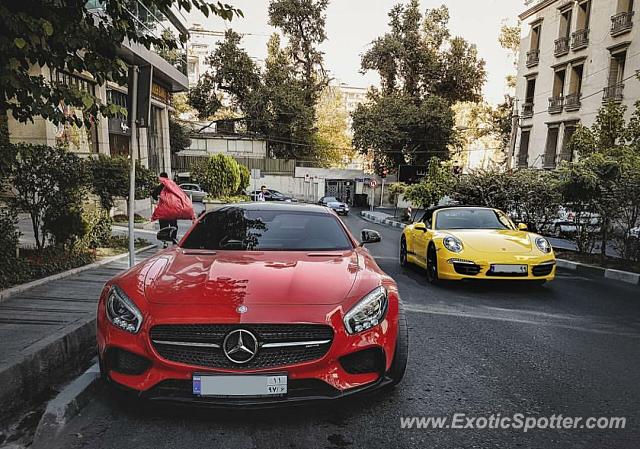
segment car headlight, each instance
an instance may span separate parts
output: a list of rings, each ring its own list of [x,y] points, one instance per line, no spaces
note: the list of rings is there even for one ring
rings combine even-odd
[[[386,313],[387,307],[387,292],[385,288],[380,286],[361,299],[344,317],[344,324],[346,329],[349,334],[355,334],[364,331],[373,327],[380,323]]]
[[[113,325],[125,331],[135,334],[139,331],[143,321],[142,314],[131,299],[127,297],[125,293],[118,287],[112,286],[109,292],[106,303],[106,313],[109,320]]]
[[[448,250],[452,252],[457,253],[461,252],[463,248],[462,242],[458,239],[452,236],[448,236],[443,239],[443,244]]]
[[[550,253],[552,249],[551,245],[548,241],[548,240],[542,237],[537,237],[535,240],[536,245],[541,252],[546,253]]]

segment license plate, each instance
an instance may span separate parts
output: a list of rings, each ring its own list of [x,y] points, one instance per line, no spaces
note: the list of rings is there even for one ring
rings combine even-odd
[[[492,267],[492,272],[498,274],[518,274],[527,273],[527,265],[502,264],[493,264]]]
[[[281,396],[287,394],[287,389],[288,379],[286,374],[254,375],[223,375],[193,374],[193,394],[200,396],[231,397],[250,397],[273,396]]]

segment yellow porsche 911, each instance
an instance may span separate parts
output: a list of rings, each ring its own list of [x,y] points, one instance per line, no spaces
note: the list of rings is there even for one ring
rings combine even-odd
[[[420,221],[407,226],[403,232],[400,244],[400,262],[402,266],[412,263],[426,269],[428,279],[432,284],[442,280],[491,279],[528,280],[540,284],[553,279],[555,275],[555,256],[551,245],[544,237],[527,231],[526,225],[522,224],[516,226],[504,212],[493,208],[464,206],[444,206],[427,209]]]

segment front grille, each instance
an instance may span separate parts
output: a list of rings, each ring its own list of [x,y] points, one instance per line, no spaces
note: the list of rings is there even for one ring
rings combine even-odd
[[[476,276],[480,271],[481,267],[474,263],[467,263],[453,262],[454,269],[458,274]]]
[[[241,325],[201,324],[179,325],[159,325],[152,328],[150,334],[154,348],[164,358],[171,361],[201,367],[244,370],[251,369],[280,367],[320,359],[327,353],[333,338],[333,331],[331,327],[324,325],[294,324],[290,325],[272,324]],[[260,347],[255,357],[246,364],[236,364],[228,359],[221,348],[226,335],[234,329],[244,329],[254,333],[260,346],[270,343],[308,342],[330,340],[326,343],[308,346]],[[160,343],[160,341],[213,344],[221,347],[179,346],[172,344]]]
[[[532,274],[535,276],[546,276],[550,274],[553,270],[555,263],[544,263],[546,264],[537,265],[533,267],[532,268]]]

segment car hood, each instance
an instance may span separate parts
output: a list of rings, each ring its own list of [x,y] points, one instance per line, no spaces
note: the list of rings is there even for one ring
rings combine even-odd
[[[356,281],[360,269],[356,251],[322,252],[253,252],[221,251],[216,253],[201,251],[191,251],[177,248],[158,255],[149,265],[144,278],[144,293],[148,302],[158,304],[200,304],[204,305],[239,304],[337,304],[344,300]]]
[[[528,232],[517,230],[460,230],[442,231],[442,235],[452,235],[461,240],[465,249],[471,249],[480,252],[490,252],[529,253],[535,248]]]

